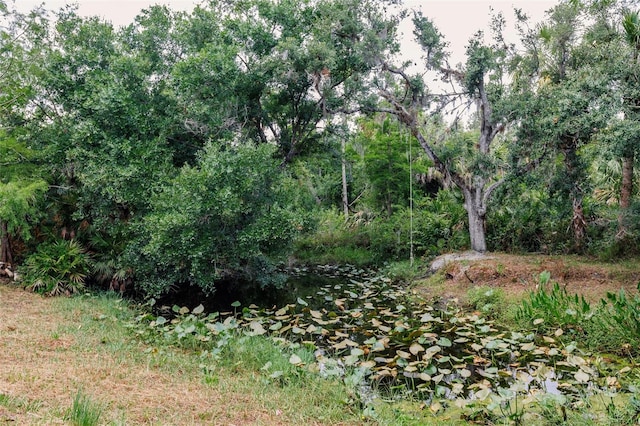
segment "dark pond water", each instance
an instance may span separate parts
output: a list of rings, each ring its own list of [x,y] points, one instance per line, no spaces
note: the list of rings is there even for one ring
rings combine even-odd
[[[157,309],[164,306],[164,310],[175,305],[192,308],[202,304],[207,312],[225,312],[233,310],[232,304],[239,301],[242,306],[254,305],[266,309],[296,303],[298,298],[305,300],[314,308],[332,304],[330,294],[340,295],[340,289],[352,286],[351,280],[358,279],[362,280],[376,275],[375,271],[361,269],[349,266],[332,266],[328,265],[311,268],[294,268],[282,273],[286,275],[286,280],[283,286],[279,288],[270,287],[262,288],[254,283],[237,281],[227,283],[223,282],[217,286],[214,294],[206,294],[199,288],[195,286],[186,286],[159,299],[156,304]]]

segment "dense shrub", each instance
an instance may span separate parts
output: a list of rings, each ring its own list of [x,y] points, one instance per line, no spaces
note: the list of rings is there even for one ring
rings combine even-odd
[[[496,197],[488,214],[487,221],[487,239],[490,250],[517,252],[538,252],[549,253],[566,251],[572,242],[572,237],[569,233],[568,219],[572,216],[568,206],[551,198],[547,192],[543,190],[531,189],[522,184],[515,188],[511,188],[506,195]]]
[[[247,279],[265,285],[277,284],[281,281],[275,271],[275,261],[279,255],[285,253],[293,237],[305,220],[288,198],[293,188],[287,185],[273,156],[273,147],[263,145],[230,148],[209,146],[201,156],[196,167],[185,166],[176,178],[151,200],[152,212],[144,217],[138,229],[138,240],[128,248],[131,264],[136,265],[136,276],[140,289],[147,295],[156,296],[168,291],[172,286],[186,284],[198,286],[207,292],[213,292],[217,281]]]
[[[79,292],[84,288],[85,280],[91,269],[90,258],[82,246],[76,240],[57,240],[40,244],[36,252],[27,257],[22,271],[24,275],[24,283],[27,288],[42,294],[51,295],[70,294]]]

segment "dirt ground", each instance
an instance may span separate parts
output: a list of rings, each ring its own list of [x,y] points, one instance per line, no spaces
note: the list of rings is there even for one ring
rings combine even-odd
[[[485,286],[502,289],[509,298],[518,299],[524,297],[527,293],[536,289],[540,282],[540,273],[547,271],[551,274],[550,283],[556,282],[567,289],[569,294],[580,294],[590,301],[597,301],[606,296],[607,292],[617,292],[624,289],[628,296],[638,294],[637,287],[640,281],[640,261],[626,261],[618,263],[606,263],[585,257],[577,256],[527,255],[516,255],[497,253],[489,253],[474,260],[461,259],[445,261],[438,274],[414,286],[415,290],[423,296],[431,297],[457,298],[463,301],[469,289],[475,286]]]

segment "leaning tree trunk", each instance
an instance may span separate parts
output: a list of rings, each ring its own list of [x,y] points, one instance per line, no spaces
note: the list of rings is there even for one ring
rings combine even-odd
[[[7,222],[0,220],[0,262],[7,264],[11,264],[13,263],[11,243],[9,236]]]
[[[487,251],[485,226],[485,218],[487,210],[487,204],[494,190],[504,182],[504,178],[500,178],[492,183],[487,183],[492,180],[484,177],[485,171],[481,170],[475,175],[468,179],[458,173],[438,156],[435,150],[438,141],[427,141],[420,128],[417,111],[422,108],[423,95],[422,88],[414,85],[414,81],[402,70],[385,63],[382,68],[403,78],[407,88],[411,88],[413,96],[411,106],[407,107],[392,93],[386,90],[381,90],[380,95],[392,105],[393,109],[382,108],[377,111],[394,114],[398,119],[408,127],[412,134],[418,141],[430,160],[442,175],[444,181],[452,182],[463,191],[465,201],[464,205],[468,215],[471,248],[476,251],[483,252]],[[483,75],[477,82],[477,97],[480,122],[480,136],[476,146],[479,154],[486,156],[490,155],[491,145],[498,133],[503,132],[506,123],[501,122],[493,117],[491,102],[485,88]],[[449,79],[453,75],[460,75],[458,71],[444,70]],[[441,142],[446,136],[443,136],[439,138]]]

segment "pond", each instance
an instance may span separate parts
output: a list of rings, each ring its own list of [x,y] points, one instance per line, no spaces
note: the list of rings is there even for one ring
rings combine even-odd
[[[511,398],[520,394],[546,393],[564,396],[579,395],[590,389],[614,389],[620,386],[619,377],[604,374],[575,343],[566,344],[558,341],[563,332],[560,328],[550,335],[508,330],[477,313],[465,311],[458,304],[436,304],[417,299],[404,286],[374,272],[346,266],[336,267],[326,266],[311,270],[294,269],[285,289],[275,294],[259,294],[252,300],[232,303],[212,314],[202,305],[192,309],[175,307],[175,311],[182,314],[172,325],[161,315],[150,326],[181,334],[201,334],[215,337],[232,329],[239,329],[250,335],[268,335],[280,342],[310,347],[315,350],[315,368],[323,374],[341,376],[347,371],[357,371],[364,380],[382,392],[393,390],[395,394],[429,400],[437,398],[468,400],[494,398]],[[291,363],[303,365],[302,358],[292,357]]]

